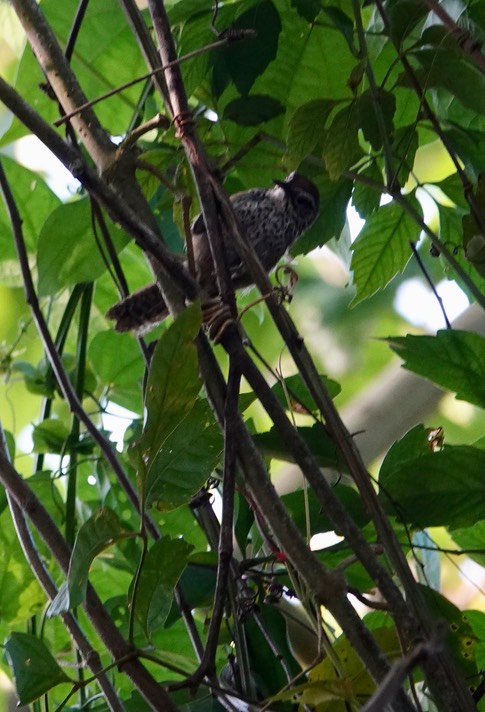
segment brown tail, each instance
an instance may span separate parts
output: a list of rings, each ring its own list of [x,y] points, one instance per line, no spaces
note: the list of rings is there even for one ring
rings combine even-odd
[[[139,336],[140,336],[152,329],[168,315],[168,311],[160,291],[157,284],[155,283],[135,292],[126,298],[112,306],[106,314],[107,318],[116,321],[115,329],[120,332],[132,331]]]

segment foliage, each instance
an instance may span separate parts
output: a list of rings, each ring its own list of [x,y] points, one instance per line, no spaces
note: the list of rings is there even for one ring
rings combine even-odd
[[[233,709],[235,699],[283,710],[296,707],[324,712],[365,709],[415,710],[410,685],[429,710],[483,710],[484,612],[458,610],[439,589],[438,548],[426,528],[439,526],[478,563],[484,565],[483,431],[464,433],[460,442],[449,445],[447,429],[416,425],[390,446],[379,468],[378,493],[334,405],[360,386],[393,349],[408,369],[478,408],[484,409],[484,336],[451,328],[432,335],[408,334],[390,304],[400,283],[423,266],[429,281],[455,280],[478,307],[485,308],[484,272],[485,60],[485,14],[480,0],[451,3],[434,0],[234,0],[220,4],[186,0],[150,1],[142,12],[132,0],[92,0],[88,3],[14,0],[0,6],[0,23],[20,21],[29,41],[16,58],[11,51],[0,82],[1,126],[0,278],[6,299],[16,300],[18,323],[1,325],[8,335],[0,350],[7,406],[0,411],[10,427],[0,445],[0,479],[7,496],[0,497],[1,638],[20,702],[40,707],[43,695],[50,709]],[[238,298],[249,343],[232,324],[214,346],[201,331],[203,311],[180,267],[187,222],[203,210],[208,226],[225,210],[216,179],[220,176],[228,193],[266,185],[298,168],[319,187],[321,210],[315,225],[290,248],[301,277],[290,313],[297,316],[302,337],[298,339],[285,305],[258,301],[255,290]],[[119,297],[153,279],[144,255],[159,259],[162,290],[192,304],[137,343],[132,335],[115,333],[104,314]],[[69,197],[58,198],[45,176],[6,156],[15,141],[34,134],[58,157],[78,182]],[[351,268],[352,285],[339,289],[323,282],[304,255],[326,244]],[[315,366],[305,347],[316,331],[327,352],[342,351],[350,367],[341,385],[320,372],[332,369],[330,358]],[[309,485],[278,498],[267,477],[288,462],[297,462]],[[158,67],[155,37],[163,64],[177,53],[183,60],[63,120],[77,107]],[[351,245],[347,218],[351,204],[365,223]],[[419,168],[432,151],[448,160],[447,172]],[[337,544],[309,546],[309,538],[329,531],[342,537]],[[378,611],[356,615],[349,593]],[[33,425],[29,458],[22,429]],[[106,416],[114,409],[121,414],[114,426]],[[65,673],[65,659],[82,666]],[[369,343],[376,331],[388,342]]]

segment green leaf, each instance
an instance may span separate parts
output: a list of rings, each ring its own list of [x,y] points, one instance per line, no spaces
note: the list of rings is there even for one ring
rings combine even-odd
[[[88,199],[62,205],[52,212],[45,222],[40,234],[37,252],[38,282],[39,295],[44,296],[53,294],[64,287],[77,283],[93,281],[105,271],[106,267],[97,245],[92,227],[92,218]],[[108,224],[108,229],[116,251],[119,252],[129,241],[129,237],[118,227]]]
[[[165,536],[153,544],[149,550],[143,562],[136,595],[136,614],[148,639],[153,631],[164,624],[170,611],[173,599],[173,591],[187,563],[188,557],[193,547],[182,540]]]
[[[448,90],[452,96],[456,97],[467,107],[480,114],[485,114],[485,75],[465,54],[450,46],[444,47],[437,46],[430,49],[424,48],[416,51],[412,54],[419,62],[423,68],[420,78],[427,88],[442,87]]]
[[[312,412],[316,407],[308,393],[307,387],[304,383],[300,374],[296,374],[283,379],[284,386],[279,380],[271,389],[285,409],[293,408],[299,413],[302,408],[307,412]],[[340,384],[324,375],[320,375],[321,382],[333,400],[341,391]]]
[[[46,184],[41,175],[27,169],[11,159],[2,154],[1,161],[22,219],[22,230],[28,252],[35,250],[39,233],[45,219],[45,215],[51,212],[60,205],[60,201]],[[7,214],[4,201],[0,199],[0,234],[4,237],[0,241],[0,260],[11,260],[16,259],[16,253],[10,221]],[[18,275],[20,281],[20,273],[17,266]]]
[[[70,431],[62,420],[52,418],[45,420],[38,425],[34,426],[32,435],[33,441],[33,451],[37,453],[51,453],[60,454],[65,450]]]
[[[468,618],[469,611],[462,611],[438,592],[426,586],[420,585],[420,591],[435,621],[445,621],[446,641],[452,656],[466,679],[472,679],[476,675],[475,652],[478,640]]]
[[[467,550],[467,555],[483,567],[485,567],[485,519],[482,519],[470,527],[458,528],[453,528],[450,532],[452,538],[460,548]]]
[[[355,45],[355,41],[354,22],[348,15],[339,8],[334,5],[323,5],[322,10],[332,23],[336,29],[340,31],[346,40],[349,48],[353,55],[357,56],[359,52]]]
[[[408,335],[404,337],[391,337],[387,339],[390,346],[404,361],[404,367],[432,381],[442,387],[455,392],[457,398],[485,408],[485,338],[477,333],[455,330],[440,330],[435,336],[419,335]]]
[[[485,132],[474,130],[470,128],[464,129],[459,126],[456,126],[444,131],[445,136],[464,164],[466,168],[477,175],[485,171]]]
[[[354,489],[345,485],[338,484],[332,489],[335,495],[358,526],[362,527],[369,522],[370,518],[364,507],[359,493]],[[310,535],[331,531],[339,531],[326,515],[311,490],[308,499],[308,511],[310,522]],[[306,509],[303,491],[296,491],[282,497],[282,501],[290,514],[293,521],[302,533],[306,533]]]
[[[250,96],[237,98],[228,103],[225,108],[223,114],[223,118],[231,120],[243,126],[255,126],[270,120],[275,117],[285,112],[285,107],[277,100],[268,95],[255,94]]]
[[[50,605],[48,612],[49,617],[63,613],[81,604],[85,599],[87,587],[89,570],[95,558],[103,551],[117,542],[133,535],[133,533],[124,528],[115,512],[106,507],[100,509],[81,526],[77,535],[71,557],[67,580],[61,587],[57,595]]]
[[[287,622],[278,606],[264,605],[258,606],[258,623],[253,616],[249,616],[244,626],[249,655],[252,662],[252,670],[257,671],[257,677],[258,693],[265,698],[270,697],[278,692],[282,687],[286,686],[287,680],[285,673],[289,672],[293,675],[298,675],[301,669],[295,660],[294,653],[289,643]],[[267,636],[263,631],[271,631],[271,645]],[[278,657],[273,652],[275,647],[278,651]],[[286,666],[281,665],[284,659]]]
[[[387,9],[391,36],[399,45],[413,30],[416,26],[426,15],[430,9],[419,0],[396,0],[390,4]]]
[[[271,0],[262,0],[239,16],[231,27],[238,29],[255,29],[256,37],[246,39],[219,52],[215,60],[214,73],[226,73],[234,83],[240,94],[247,95],[256,80],[265,70],[271,61],[275,59],[278,47],[278,42],[281,30],[281,22],[279,13]]]
[[[19,703],[23,705],[29,704],[43,695],[58,684],[72,682],[59,666],[43,641],[30,634],[22,633],[12,633],[5,644],[5,648],[14,677]]]
[[[114,331],[103,331],[96,334],[90,344],[88,352],[90,363],[99,381],[109,388],[109,399],[133,412],[140,413],[142,408],[142,395],[141,388],[144,372],[144,365],[137,342],[133,338],[131,334],[120,334]]]
[[[140,474],[143,479],[168,436],[174,431],[193,407],[201,387],[198,371],[197,356],[194,340],[201,326],[201,314],[199,304],[194,304],[182,312],[170,327],[162,335],[157,344],[152,358],[146,391],[146,404],[147,418],[139,444],[141,458],[144,468]]]
[[[277,696],[278,699],[293,699],[296,692],[298,696],[298,701],[302,706],[314,709],[345,709],[344,701],[350,703],[357,698],[364,701],[372,695],[376,688],[375,683],[350,643],[344,636],[340,636],[333,647],[338,658],[341,662],[341,669],[336,671],[335,666],[328,656],[310,671],[307,682]],[[387,658],[391,660],[398,659],[401,655],[401,651],[398,638],[394,628],[387,628],[374,629],[373,635],[381,649],[385,652]],[[332,707],[327,706],[332,703]]]
[[[296,9],[298,13],[303,17],[310,23],[312,23],[321,10],[322,8],[321,4],[319,0],[291,0],[291,7]]]
[[[352,182],[344,177],[338,181],[332,181],[327,174],[322,175],[318,176],[315,182],[319,190],[320,198],[320,211],[319,216],[312,228],[296,241],[290,249],[290,254],[294,256],[301,254],[306,254],[315,248],[324,245],[331,239],[340,237],[346,221],[346,213],[352,190]]]
[[[2,509],[0,520],[0,622],[4,636],[15,627],[24,627],[30,619],[45,607],[46,598],[27,562],[12,522],[10,511],[7,507]],[[7,501],[3,500],[1,507],[5,507]]]
[[[389,204],[383,206],[370,217],[352,246],[353,253],[351,267],[357,292],[353,302],[355,304],[370,296],[387,285],[395,275],[403,270],[412,255],[409,242],[418,240],[420,229],[411,216],[399,205],[394,201]],[[419,205],[415,199],[409,198],[416,209],[420,210]]]
[[[147,473],[144,485],[145,502],[147,507],[155,505],[161,511],[171,510],[189,502],[205,483],[220,460],[223,447],[223,440],[219,427],[215,421],[207,401],[199,400],[181,422],[168,435],[153,459]]]
[[[360,127],[360,120],[358,106],[353,102],[336,114],[328,129],[326,129],[323,150],[323,156],[329,176],[333,180],[337,180],[345,170],[355,164],[363,154],[358,139],[358,131]]]
[[[423,425],[419,424],[406,433],[402,438],[392,444],[381,465],[379,479],[381,484],[385,484],[386,478],[391,475],[393,471],[397,469],[404,463],[410,460],[414,460],[424,455],[429,454],[431,447],[429,436],[429,429],[426,429]]]
[[[381,170],[374,161],[371,164],[358,173],[364,180],[367,178],[382,186],[382,190],[379,191],[372,187],[367,185],[364,181],[360,182],[356,180],[352,195],[352,203],[362,219],[366,219],[379,208],[380,204],[381,196],[385,191],[382,174]]]
[[[121,85],[146,72],[146,66],[119,4],[116,0],[104,0],[100,3],[89,3],[82,22],[82,30],[77,36],[71,65],[87,97],[94,98],[113,88],[113,78]],[[21,60],[16,79],[16,90],[34,105],[37,112],[49,123],[59,117],[59,106],[38,86],[46,80],[28,43]],[[124,134],[136,109],[140,91],[138,84],[97,105],[95,111],[98,118],[112,136]],[[68,37],[78,5],[77,0],[42,0],[42,12],[63,48]],[[27,128],[15,120],[13,125],[3,138],[2,142],[8,143],[28,133]]]
[[[313,152],[318,143],[322,143],[325,135],[325,126],[330,114],[338,102],[328,99],[316,99],[300,106],[296,109],[289,120],[287,141],[288,149],[288,156],[291,168],[297,168],[304,158]]]
[[[396,108],[396,100],[393,94],[378,88],[375,97],[369,88],[357,99],[357,110],[359,114],[359,123],[365,138],[371,145],[374,150],[378,150],[382,148],[383,144],[383,138],[378,117],[378,111],[382,118],[387,137],[393,132],[393,119]]]
[[[319,424],[316,424],[311,427],[299,427],[298,431],[312,451],[318,463],[322,467],[329,467],[334,468],[340,471],[346,471],[346,468],[339,455],[335,445],[324,426]],[[280,460],[293,462],[294,459],[286,444],[277,430],[273,427],[269,431],[257,434],[253,436],[259,449],[265,457],[275,458]]]
[[[483,503],[485,495],[485,485],[483,475],[485,464],[485,451],[471,446],[445,446],[441,451],[428,453],[401,463],[396,461],[392,469],[388,465],[380,475],[379,480],[382,486],[379,496],[387,513],[397,516],[409,524],[422,528],[430,526],[446,526],[454,528],[469,526],[483,518]]]
[[[400,185],[404,186],[408,179],[414,163],[415,156],[419,143],[418,135],[415,124],[399,128],[395,131],[392,137],[391,148],[393,160],[392,164],[392,168],[397,176]]]

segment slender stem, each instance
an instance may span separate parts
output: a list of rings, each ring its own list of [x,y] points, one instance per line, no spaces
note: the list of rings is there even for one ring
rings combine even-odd
[[[230,38],[224,38],[192,51],[174,60],[154,69],[147,73],[125,83],[95,98],[85,102],[73,110],[53,122],[53,126],[59,126],[68,121],[83,111],[110,97],[111,97],[141,82],[151,78],[161,73],[172,67],[206,52],[211,51],[227,44]]]
[[[394,169],[393,162],[394,164],[392,149],[388,131],[386,126],[373,69],[368,56],[366,39],[362,19],[359,0],[352,0],[352,4],[353,8],[359,42],[359,53],[364,59],[365,71],[373,100],[373,107],[376,115],[379,132],[382,143],[384,158],[386,166],[386,182],[389,190],[395,189],[399,189],[397,181],[397,173]]]
[[[66,504],[66,539],[69,545],[73,546],[76,533],[76,509],[78,456],[77,449],[79,443],[80,429],[79,419],[74,414],[69,438],[70,444],[69,472],[67,481]],[[75,391],[80,403],[83,397],[85,384],[86,354],[90,312],[94,286],[90,283],[83,286],[83,294],[81,302],[76,360]]]

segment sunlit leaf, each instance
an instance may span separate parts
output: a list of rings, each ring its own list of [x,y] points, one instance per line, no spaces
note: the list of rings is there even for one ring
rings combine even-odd
[[[41,176],[26,168],[2,154],[1,161],[21,216],[23,234],[27,248],[30,252],[36,248],[39,233],[46,217],[61,203],[45,182]],[[0,243],[0,260],[15,259],[16,253],[10,220],[6,212],[4,201],[0,198],[0,233],[4,236]]]
[[[353,252],[351,267],[357,292],[354,304],[372,295],[377,291],[384,288],[396,274],[402,271],[408,262],[412,254],[409,242],[416,242],[419,238],[420,229],[412,217],[399,205],[394,201],[389,204],[383,206],[369,218],[352,246]],[[417,201],[410,199],[414,208],[419,209]]]
[[[358,173],[362,177],[362,181],[357,180],[354,187],[352,195],[352,203],[362,219],[366,219],[379,208],[382,193],[385,192],[383,181],[382,172],[374,161],[368,166]],[[366,179],[373,181],[376,185],[381,187],[380,191],[376,187],[370,186],[366,183]]]
[[[51,419],[47,419],[38,425],[34,426],[32,435],[33,441],[33,451],[39,453],[53,453],[60,454],[66,449],[66,442],[69,435],[70,431],[64,422],[58,419]]]
[[[38,284],[39,292],[42,296],[53,294],[62,288],[76,283],[93,281],[105,271],[106,266],[100,253],[93,231],[90,206],[88,200],[80,200],[73,203],[64,204],[53,211],[44,224],[39,237],[37,257],[37,263],[39,275]],[[116,251],[121,250],[129,241],[128,236],[118,227],[109,224],[109,231]]]
[[[404,337],[391,337],[387,340],[390,346],[404,361],[404,367],[455,393],[457,398],[485,408],[485,338],[478,333],[455,330],[440,330],[435,336],[419,335],[408,335]]]

